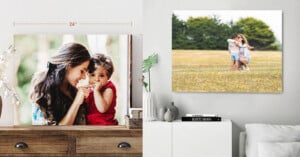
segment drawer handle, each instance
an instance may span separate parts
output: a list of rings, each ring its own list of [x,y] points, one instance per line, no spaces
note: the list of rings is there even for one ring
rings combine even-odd
[[[118,148],[124,149],[125,148],[131,148],[131,145],[129,143],[125,142],[122,142],[118,144]]]
[[[28,148],[28,145],[24,142],[18,142],[15,144],[15,148],[22,149]]]

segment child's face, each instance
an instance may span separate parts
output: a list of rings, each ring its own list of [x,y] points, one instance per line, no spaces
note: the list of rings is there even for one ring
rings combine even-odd
[[[241,35],[237,35],[235,38],[236,41],[241,41],[242,39]]]
[[[104,86],[106,84],[108,80],[107,71],[105,67],[99,66],[96,65],[96,68],[94,72],[89,74],[88,77],[89,75],[89,82],[92,86],[93,85],[97,82],[101,82]]]

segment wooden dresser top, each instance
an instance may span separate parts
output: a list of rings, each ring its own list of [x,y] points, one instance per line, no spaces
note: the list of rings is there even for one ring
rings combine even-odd
[[[34,134],[39,135],[64,135],[85,136],[90,136],[105,137],[109,136],[120,137],[126,137],[130,136],[134,137],[138,136],[142,136],[142,129],[129,129],[122,125],[116,126],[90,126],[84,125],[86,126],[80,125],[82,126],[18,126],[4,127],[0,127],[0,135],[30,135]]]

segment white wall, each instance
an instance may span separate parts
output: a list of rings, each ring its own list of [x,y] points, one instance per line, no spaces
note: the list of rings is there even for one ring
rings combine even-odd
[[[117,0],[112,0],[108,1],[104,0],[91,0],[85,1],[63,0],[46,0],[42,1],[38,0],[27,0],[23,1],[15,0],[2,2],[0,6],[1,18],[1,35],[0,39],[1,43],[1,49],[6,48],[7,44],[11,43],[12,39],[11,34],[16,33],[64,33],[68,32],[73,33],[133,33],[140,34],[142,30],[142,1],[138,0],[125,0],[121,1]],[[75,27],[70,27],[67,25],[31,25],[30,26],[18,25],[13,26],[13,23],[24,22],[24,21],[41,23],[46,22],[63,22],[76,21],[77,23],[84,22],[101,22],[105,21],[116,22],[124,22],[131,21],[133,26],[115,25],[98,25],[94,26],[88,25],[82,26],[79,24]]]
[[[224,117],[231,119],[234,124],[233,140],[234,157],[237,157],[238,141],[238,132],[243,129],[245,123],[260,122],[284,124],[300,124],[300,97],[298,96],[300,92],[300,87],[299,83],[300,77],[299,72],[300,62],[297,61],[300,57],[299,48],[300,20],[298,16],[300,15],[300,1],[296,0],[288,0],[284,1],[278,0],[211,0],[207,1],[201,0],[112,0],[89,0],[85,1],[63,0],[11,0],[9,1],[0,1],[0,51],[5,49],[13,42],[12,34],[25,31],[29,33],[36,33],[53,32],[57,33],[66,32],[74,33],[79,32],[85,33],[92,32],[96,33],[125,32],[130,32],[138,34],[144,33],[143,42],[144,58],[154,52],[159,52],[159,64],[153,68],[152,75],[152,89],[157,97],[158,105],[167,105],[173,99],[180,110],[181,115],[187,113],[217,113]],[[233,9],[240,10],[252,10],[266,9],[283,10],[283,43],[284,47],[283,54],[283,72],[284,90],[282,94],[231,94],[209,93],[173,93],[171,85],[171,16],[172,10],[180,10],[183,9],[208,10],[229,10]],[[63,21],[82,20],[124,19],[133,21],[133,27],[109,27],[102,26],[96,27],[79,27],[70,29],[68,26],[50,27],[45,26],[31,28],[17,27],[13,27],[12,22],[26,19],[33,21],[38,21],[59,19]]]
[[[300,56],[299,50],[300,20],[300,1],[296,0],[285,0],[287,1],[275,0],[205,0],[144,0],[144,15],[143,19],[144,31],[144,58],[154,52],[159,52],[159,64],[152,69],[152,90],[157,96],[158,106],[167,105],[173,100],[178,107],[181,115],[188,113],[216,113],[225,118],[230,118],[233,122],[233,156],[237,157],[238,153],[238,136],[240,131],[244,129],[244,124],[257,122],[262,123],[291,124],[300,124],[300,95],[299,70],[300,64],[299,60]],[[172,10],[283,10],[283,76],[284,86],[282,94],[259,94],[205,93],[176,93],[172,92],[171,71],[172,71],[171,50],[171,18]]]
[[[6,50],[9,45],[13,43],[13,34],[48,33],[72,33],[76,34],[87,33],[123,33],[142,34],[142,5],[143,1],[139,0],[89,0],[85,1],[73,0],[12,0],[8,1],[0,1],[0,51]],[[12,124],[11,116],[13,113],[12,105],[6,103],[3,108],[4,112],[0,120],[0,125],[7,125]],[[135,86],[133,87],[141,91],[142,81],[138,81],[141,76],[141,72],[137,72],[133,71],[132,73]],[[138,95],[132,95],[135,108],[136,107],[141,107],[142,98],[142,93],[134,93]],[[132,54],[135,56],[139,56],[141,57],[133,58],[132,62],[136,65],[140,65],[142,54]],[[21,24],[14,24],[19,22],[36,23],[38,24],[31,24],[27,25]],[[68,22],[74,22],[78,23],[73,27],[69,27]],[[81,23],[90,23],[101,23],[90,25]],[[118,23],[120,22],[124,24],[106,24],[109,23]],[[133,53],[143,53],[140,51],[136,51]],[[15,77],[15,74],[11,74],[13,75],[8,77]],[[133,50],[139,50],[142,48],[137,48]],[[58,24],[50,24],[52,23],[60,23]]]

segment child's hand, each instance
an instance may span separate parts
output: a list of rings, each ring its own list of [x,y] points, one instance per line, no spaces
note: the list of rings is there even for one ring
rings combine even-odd
[[[96,82],[95,85],[94,90],[100,91],[100,90],[106,83],[107,82],[100,81],[98,82]]]
[[[238,46],[240,42],[236,40],[233,42]]]

